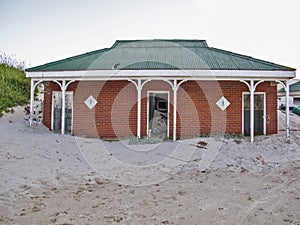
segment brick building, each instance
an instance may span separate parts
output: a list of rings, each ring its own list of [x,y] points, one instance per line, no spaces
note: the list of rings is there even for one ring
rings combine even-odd
[[[33,106],[33,95],[35,87],[42,82],[44,86],[44,124],[53,131],[81,136],[107,138],[117,138],[129,136],[135,136],[139,137],[150,136],[170,137],[174,140],[185,137],[209,134],[231,133],[249,135],[252,142],[255,135],[273,134],[277,132],[277,83],[281,84],[289,96],[288,80],[295,77],[295,69],[208,46],[205,40],[128,40],[126,41],[116,41],[112,47],[90,52],[58,61],[27,69],[26,74],[31,80],[31,110]],[[289,119],[287,113],[287,140],[289,137]]]

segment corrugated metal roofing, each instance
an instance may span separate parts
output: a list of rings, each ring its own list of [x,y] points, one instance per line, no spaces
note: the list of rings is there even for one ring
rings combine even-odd
[[[292,92],[296,92],[300,91],[300,81],[297,82],[293,84],[289,85],[289,91]],[[282,88],[278,91],[281,92],[285,92],[284,88]]]
[[[30,68],[26,70],[27,72],[52,71],[96,70],[104,70],[111,69],[118,63],[118,69],[200,69],[223,70],[259,70],[282,71],[294,71],[295,69],[239,54],[215,48],[209,47],[205,40],[117,40],[111,48],[106,48],[61,60]]]

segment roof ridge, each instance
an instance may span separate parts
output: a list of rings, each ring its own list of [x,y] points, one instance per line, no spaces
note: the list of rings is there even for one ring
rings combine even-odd
[[[206,43],[206,40],[202,39],[140,39],[132,40],[133,39],[128,40],[130,39],[126,40],[127,39],[122,40],[118,39],[120,40],[116,40],[115,42],[127,42],[142,41],[205,41]]]
[[[121,43],[125,43],[138,42],[171,42],[169,43],[176,42],[200,42],[205,46],[197,46],[197,47],[201,48],[208,47],[206,40],[200,39],[139,39],[135,40],[116,40],[114,44],[113,44],[111,48],[114,48],[118,46],[120,42]],[[155,48],[153,47],[143,47],[146,48]],[[172,46],[166,46],[169,47],[174,47]],[[196,48],[196,46],[194,46],[192,47]],[[136,47],[134,48],[138,48],[140,47]]]
[[[209,51],[209,53],[216,61],[216,62],[219,66],[220,68],[221,66],[221,65],[219,61],[218,61],[216,57],[213,53]]]

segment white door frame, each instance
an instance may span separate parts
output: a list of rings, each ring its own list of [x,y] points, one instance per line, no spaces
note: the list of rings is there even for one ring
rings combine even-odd
[[[149,136],[149,94],[152,93],[158,93],[167,94],[168,96],[167,98],[168,102],[167,119],[167,138],[169,138],[169,123],[170,107],[170,92],[168,91],[147,91],[147,136]]]
[[[266,135],[266,92],[255,92],[254,95],[259,94],[263,94],[264,98],[264,106],[263,123],[263,134]],[[244,134],[244,95],[250,95],[250,92],[242,92],[242,134]]]
[[[51,100],[51,129],[53,132],[54,120],[54,105],[53,94],[56,93],[61,93],[62,96],[62,91],[52,91]],[[73,99],[74,101],[73,96],[73,91],[66,91],[66,95],[67,95],[71,94],[72,96],[72,108],[71,106],[72,112],[71,127],[71,134],[73,134],[73,103],[74,105]]]

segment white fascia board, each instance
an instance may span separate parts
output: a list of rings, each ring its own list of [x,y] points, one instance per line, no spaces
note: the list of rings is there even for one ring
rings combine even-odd
[[[35,72],[26,72],[26,77],[33,78],[38,78],[65,79],[88,80],[104,80],[118,78],[122,78],[129,79],[145,77],[150,78],[158,77],[162,78],[162,77],[166,78],[170,77],[175,78],[189,78],[197,80],[198,79],[215,79],[222,78],[220,79],[232,78],[241,79],[239,78],[250,79],[290,79],[296,77],[295,71],[269,71],[235,70],[91,70],[87,71],[57,71]]]
[[[298,97],[300,96],[300,91],[295,91],[297,92],[292,92],[288,93],[291,95],[289,96]]]
[[[296,91],[292,92],[290,90],[289,95],[290,96],[296,97],[300,96],[300,91]],[[286,95],[285,91],[283,92],[278,92],[278,95],[279,97],[284,96]]]

